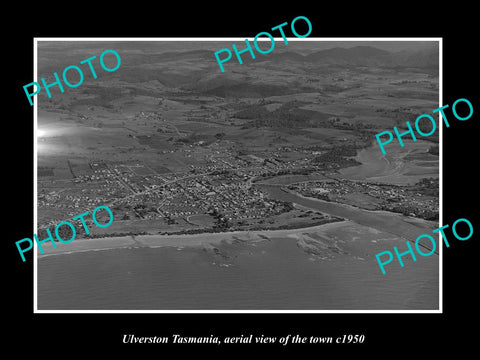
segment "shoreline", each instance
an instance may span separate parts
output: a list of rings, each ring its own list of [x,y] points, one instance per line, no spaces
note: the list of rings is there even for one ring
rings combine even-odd
[[[200,246],[206,244],[217,244],[223,241],[231,242],[235,240],[252,241],[250,242],[270,240],[281,237],[288,237],[295,238],[290,235],[318,230],[323,230],[343,226],[352,221],[344,220],[310,227],[294,229],[266,230],[237,231],[218,233],[209,233],[174,235],[134,235],[113,237],[76,239],[67,244],[56,242],[57,247],[54,249],[51,243],[43,244],[44,254],[41,254],[37,246],[37,258],[39,259],[50,256],[90,251],[97,251],[127,248],[142,248],[175,247],[179,248]]]
[[[338,202],[332,201],[328,201],[321,199],[313,197],[308,197],[301,194],[293,190],[287,188],[286,191],[290,194],[298,197],[304,200],[313,201],[325,204],[334,204],[345,207],[345,208],[350,209],[362,211],[375,214],[382,214],[392,216],[397,216],[403,218],[404,221],[409,222],[407,221],[414,222],[419,222],[425,224],[438,224],[438,221],[431,220],[427,220],[420,217],[414,217],[403,215],[402,213],[379,209],[373,210],[369,209],[365,209],[357,206],[345,203]],[[269,186],[277,186],[275,185],[266,185]]]

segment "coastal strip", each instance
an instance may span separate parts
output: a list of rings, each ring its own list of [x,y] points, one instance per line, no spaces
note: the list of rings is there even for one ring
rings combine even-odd
[[[37,255],[39,259],[53,255],[68,254],[80,252],[106,250],[123,248],[160,247],[173,247],[200,246],[204,244],[217,244],[223,241],[231,242],[235,240],[241,240],[255,242],[275,238],[291,237],[291,235],[307,232],[323,231],[345,226],[351,221],[341,221],[311,227],[294,229],[268,230],[240,231],[217,233],[208,233],[177,235],[146,235],[97,238],[90,238],[80,239],[68,244],[57,244],[57,248],[53,248],[50,242],[44,245],[44,255],[37,251]]]

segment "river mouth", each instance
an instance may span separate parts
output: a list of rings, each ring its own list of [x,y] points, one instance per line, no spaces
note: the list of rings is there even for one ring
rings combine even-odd
[[[257,186],[267,193],[271,197],[275,199],[289,202],[313,209],[331,215],[343,218],[368,227],[384,232],[393,234],[406,239],[415,240],[420,234],[429,233],[433,230],[434,222],[406,217],[400,214],[383,211],[374,211],[366,210],[344,204],[303,197],[286,190],[279,186],[273,185],[257,184]]]
[[[382,274],[375,257],[377,253],[397,247],[404,250],[406,238],[413,239],[416,233],[430,233],[429,222],[392,213],[368,211],[346,205],[305,198],[283,191],[280,186],[255,184],[274,198],[295,203],[348,219],[311,228],[290,230],[260,231],[257,235],[247,232],[216,234],[214,240],[211,234],[196,235],[204,239],[193,244],[170,242],[157,247],[154,235],[137,237],[142,246],[81,252],[41,258],[38,262],[38,299],[39,309],[99,310],[103,309],[116,310],[304,310],[312,311],[360,310],[439,310],[439,256],[435,254],[414,260],[409,256],[403,256],[404,268],[395,261],[385,267],[386,275]]]

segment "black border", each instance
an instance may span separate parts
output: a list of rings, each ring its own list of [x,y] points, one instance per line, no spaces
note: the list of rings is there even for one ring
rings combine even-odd
[[[409,356],[424,350],[432,355],[439,350],[460,347],[465,351],[474,344],[475,334],[469,327],[471,315],[475,310],[475,259],[478,248],[478,216],[474,209],[476,161],[474,148],[480,102],[474,89],[478,78],[474,10],[467,5],[450,4],[449,8],[423,8],[408,3],[390,4],[380,8],[362,3],[354,6],[344,3],[328,7],[321,3],[311,6],[304,2],[301,6],[274,4],[265,10],[242,3],[201,4],[197,10],[185,3],[175,10],[170,4],[111,4],[104,8],[87,4],[68,7],[44,8],[39,4],[15,12],[19,17],[15,25],[2,24],[6,47],[2,62],[7,81],[3,94],[6,98],[7,116],[4,122],[7,127],[4,140],[4,192],[6,196],[6,234],[2,244],[6,261],[7,291],[3,292],[7,303],[3,310],[7,312],[7,346],[18,351],[28,347],[55,357],[75,353],[89,353],[93,355],[102,350],[136,354],[147,350],[160,357],[165,351],[186,349],[195,352],[278,350],[297,353],[304,350],[323,355],[348,350],[389,356],[397,352]],[[444,248],[444,314],[33,314],[33,260],[31,254],[23,264],[13,242],[33,234],[33,110],[26,101],[22,86],[33,80],[33,37],[204,37],[251,36],[300,15],[308,17],[313,25],[312,37],[443,37],[444,104],[452,104],[457,98],[468,98],[474,106],[474,116],[466,122],[453,121],[450,128],[444,129],[443,190],[444,224],[451,224],[458,218],[468,218],[474,225],[474,236],[467,242],[454,241],[449,249]],[[167,336],[177,333],[193,336],[259,334],[279,337],[288,334],[299,334],[303,336],[337,336],[350,333],[364,334],[367,339],[363,345],[271,345],[233,345],[228,347],[213,345],[122,345],[123,333],[141,336]]]

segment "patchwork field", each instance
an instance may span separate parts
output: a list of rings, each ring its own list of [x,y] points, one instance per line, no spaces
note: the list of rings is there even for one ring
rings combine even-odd
[[[315,44],[296,44],[295,49],[305,48],[301,55],[290,53],[286,47],[275,55],[240,65],[229,64],[229,71],[221,74],[212,58],[212,50],[222,43],[206,43],[126,42],[107,43],[101,42],[40,42],[39,47],[39,73],[48,75],[106,48],[115,48],[122,58],[122,66],[113,73],[99,72],[97,80],[87,76],[79,88],[67,88],[63,94],[53,87],[51,100],[43,92],[38,95],[38,191],[41,197],[39,224],[47,224],[73,212],[86,210],[101,201],[118,207],[119,222],[110,228],[111,232],[172,232],[195,228],[230,227],[236,224],[245,228],[262,225],[259,221],[269,219],[276,225],[308,224],[292,210],[283,213],[268,201],[268,195],[259,193],[251,186],[255,181],[278,186],[302,182],[308,183],[326,179],[358,180],[389,184],[412,185],[425,178],[439,178],[438,152],[432,151],[439,137],[407,143],[403,149],[392,141],[386,156],[382,156],[373,136],[438,107],[438,64],[431,60],[438,50],[433,43],[417,55],[413,49],[407,63],[394,53],[367,46],[314,51]],[[362,194],[348,194],[337,200],[373,210],[381,200]],[[224,209],[226,215],[214,218],[207,212],[213,209]],[[179,206],[165,202],[172,200]]]

